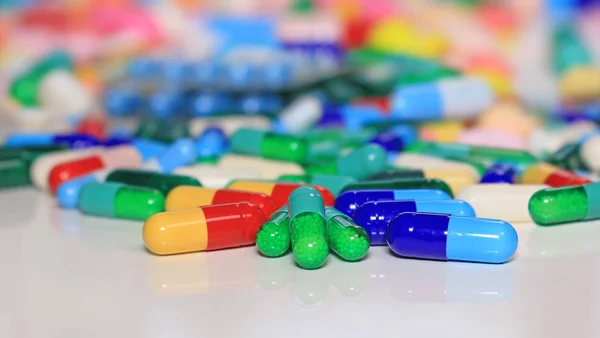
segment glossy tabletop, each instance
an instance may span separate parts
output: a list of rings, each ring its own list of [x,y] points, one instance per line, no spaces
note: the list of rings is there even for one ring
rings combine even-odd
[[[600,338],[600,221],[544,228],[530,224],[516,224],[520,239],[517,255],[511,262],[501,265],[437,262],[396,258],[386,247],[374,247],[362,262],[345,264],[332,254],[323,269],[308,271],[296,267],[291,255],[276,259],[262,258],[254,247],[165,257],[154,256],[145,250],[141,236],[142,223],[98,218],[59,209],[51,197],[31,188],[0,191],[0,337],[36,338],[41,337],[79,338],[134,337],[160,338],[199,337],[388,337],[449,337]]]

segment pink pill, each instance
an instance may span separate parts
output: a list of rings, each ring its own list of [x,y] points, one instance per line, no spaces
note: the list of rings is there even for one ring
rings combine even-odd
[[[478,146],[482,146],[500,148],[504,148],[526,150],[527,148],[527,143],[517,134],[496,130],[475,128],[473,129],[465,130],[460,135],[458,139],[458,143],[463,143]]]

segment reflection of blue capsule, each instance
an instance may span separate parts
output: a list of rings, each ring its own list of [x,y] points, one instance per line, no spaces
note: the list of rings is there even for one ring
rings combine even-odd
[[[379,134],[368,142],[378,144],[388,151],[401,151],[407,146],[411,144],[416,140],[417,136],[416,127],[409,125],[398,125]]]
[[[387,241],[390,248],[397,254],[404,257],[438,260],[452,260],[487,263],[504,263],[512,257],[516,250],[518,242],[518,237],[514,228],[507,221],[469,217],[453,216],[446,214],[420,213],[409,212],[398,215],[390,221],[387,230]]]
[[[439,200],[450,200],[451,198],[448,194],[440,190],[430,189],[407,189],[405,190],[353,190],[345,191],[336,198],[335,205],[336,209],[345,214],[351,216],[358,207],[367,202],[372,201],[412,200],[416,201]]]
[[[233,99],[230,95],[218,93],[204,93],[196,96],[192,98],[191,107],[191,111],[192,115],[197,117],[204,116],[212,116],[222,114],[232,110],[233,106]]]
[[[210,157],[219,156],[224,153],[227,149],[228,145],[228,141],[227,136],[221,128],[215,127],[207,127],[204,131],[199,137],[196,141],[196,152],[197,156],[203,158]]]
[[[122,88],[113,88],[106,91],[103,98],[103,103],[105,110],[110,117],[122,117],[134,115],[140,111],[144,103],[144,99],[138,91],[132,89]]]
[[[374,201],[365,203],[359,206],[354,213],[353,220],[362,227],[369,233],[372,245],[386,245],[386,231],[389,221],[401,213],[408,212],[421,212],[440,213],[460,216],[475,217],[475,212],[471,205],[464,201],[458,200],[415,201],[411,200],[399,200],[395,201]]]
[[[513,166],[506,164],[498,163],[489,167],[482,177],[480,183],[507,183],[511,184],[515,183],[517,178],[515,170]]]
[[[238,109],[244,114],[250,115],[263,114],[272,114],[279,111],[283,108],[283,104],[281,98],[275,95],[265,94],[254,94],[252,95],[248,95],[240,99],[238,103]]]
[[[5,139],[4,147],[19,147],[40,146],[63,145],[73,148],[85,148],[99,145],[100,143],[97,139],[86,134],[62,134],[40,133],[13,133]]]

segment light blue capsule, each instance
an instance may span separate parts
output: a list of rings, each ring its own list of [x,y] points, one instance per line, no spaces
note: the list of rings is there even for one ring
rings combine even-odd
[[[77,178],[73,180],[67,181],[61,184],[57,190],[56,197],[60,207],[67,209],[73,209],[77,208],[81,189],[83,188],[83,186],[89,183],[96,183],[100,182],[100,178],[98,174],[91,174],[81,177]]]
[[[440,190],[434,189],[409,189],[405,190],[394,190],[394,200],[404,200],[427,201],[450,200],[453,199],[445,192]]]
[[[176,141],[163,153],[145,163],[142,167],[149,170],[156,170],[162,172],[169,173],[178,167],[190,165],[196,160],[195,144],[193,139],[189,138],[181,138]]]

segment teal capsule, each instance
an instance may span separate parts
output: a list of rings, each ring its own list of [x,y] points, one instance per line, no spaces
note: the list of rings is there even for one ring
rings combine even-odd
[[[386,169],[387,156],[386,152],[381,146],[373,144],[369,144],[354,150],[347,154],[337,158],[337,160],[324,163],[312,164],[305,165],[305,170],[307,174],[317,174],[328,175],[347,176],[359,180],[368,178]]]

